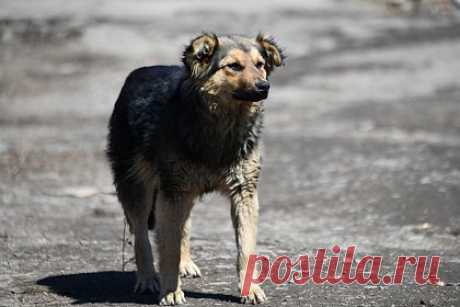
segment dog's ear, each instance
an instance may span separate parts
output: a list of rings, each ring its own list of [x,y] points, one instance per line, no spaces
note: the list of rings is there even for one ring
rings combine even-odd
[[[264,35],[261,33],[259,33],[256,38],[256,42],[261,46],[262,55],[265,59],[266,64],[265,65],[265,69],[268,76],[272,72],[275,66],[279,66],[284,65],[286,57],[283,52],[283,51],[277,44],[272,37]]]
[[[212,33],[211,34],[205,33],[192,40],[190,44],[186,48],[183,54],[182,60],[185,66],[188,70],[192,77],[198,78],[203,75],[210,63],[212,57],[218,46],[218,39],[216,35]]]

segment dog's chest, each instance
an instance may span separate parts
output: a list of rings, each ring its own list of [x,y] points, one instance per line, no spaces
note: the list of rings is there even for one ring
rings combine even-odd
[[[174,160],[164,163],[160,172],[160,177],[162,190],[169,191],[173,193],[191,193],[197,195],[197,196],[223,188],[228,180],[227,177],[232,173],[232,169],[211,169],[205,166],[191,162]]]

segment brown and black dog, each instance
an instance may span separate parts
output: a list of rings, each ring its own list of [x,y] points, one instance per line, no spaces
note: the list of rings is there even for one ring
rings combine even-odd
[[[137,282],[135,288],[137,292],[151,291],[160,293],[160,304],[173,305],[185,303],[184,295],[180,285],[180,277],[190,276],[199,277],[201,272],[192,260],[190,252],[190,213],[196,199],[208,192],[217,191],[227,196],[231,203],[231,216],[235,232],[238,256],[237,268],[241,286],[244,277],[249,255],[255,252],[258,209],[257,186],[261,163],[260,136],[263,123],[263,100],[267,97],[270,85],[267,79],[275,67],[283,64],[285,58],[282,51],[271,38],[259,34],[255,39],[239,36],[217,36],[213,34],[204,34],[193,39],[183,54],[183,66],[156,66],[139,68],[129,75],[121,91],[110,120],[107,154],[112,167],[117,194],[134,237],[137,269]],[[159,258],[159,277],[156,273],[148,233],[148,229],[155,229]],[[242,298],[242,302],[259,303],[267,300],[263,291],[259,286],[253,285],[248,296]]]

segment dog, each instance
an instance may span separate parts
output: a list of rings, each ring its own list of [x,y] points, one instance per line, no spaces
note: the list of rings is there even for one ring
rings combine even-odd
[[[285,58],[283,51],[271,37],[260,34],[255,38],[232,35],[219,36],[211,33],[205,33],[192,40],[183,53],[182,59],[183,65],[142,67],[131,72],[127,78],[116,101],[109,125],[107,155],[111,166],[118,198],[123,208],[130,230],[134,235],[134,247],[137,272],[136,292],[158,292],[160,305],[175,305],[185,303],[184,293],[181,289],[180,277],[198,277],[202,274],[190,256],[190,234],[191,228],[190,213],[196,199],[206,193],[217,191],[227,196],[231,203],[231,217],[236,236],[237,254],[237,269],[241,288],[249,256],[255,252],[258,209],[257,185],[261,166],[261,132],[263,124],[263,102],[268,96],[270,85],[268,77],[276,67],[283,65]],[[263,303],[267,298],[262,289],[254,284],[248,296],[242,297],[242,303]],[[155,272],[151,246],[148,236],[148,229],[156,231],[156,240],[159,256],[159,275]]]

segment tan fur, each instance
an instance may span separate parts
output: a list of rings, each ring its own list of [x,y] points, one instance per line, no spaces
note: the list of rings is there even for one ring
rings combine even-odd
[[[254,87],[257,80],[266,80],[266,73],[264,69],[260,70],[253,66],[259,61],[265,62],[264,61],[259,52],[253,47],[250,52],[246,52],[240,49],[236,49],[229,51],[228,55],[221,61],[220,66],[224,67],[224,66],[234,62],[239,64],[245,68],[241,74],[237,73],[226,67],[221,71],[222,76],[218,76],[221,82],[219,87],[228,88],[227,91],[233,91],[239,88],[250,88]]]
[[[234,112],[236,107],[241,107],[243,112],[248,112],[252,113],[258,110],[257,103],[235,103],[235,99],[230,94],[238,88],[253,88],[257,80],[265,80],[267,76],[265,69],[257,70],[252,65],[261,62],[265,62],[257,49],[253,48],[249,52],[245,52],[240,49],[236,49],[229,51],[228,55],[221,60],[219,64],[223,69],[219,70],[210,78],[204,82],[200,88],[204,95],[208,96],[210,101],[209,107],[212,112],[216,112],[218,107],[222,110],[222,107],[227,108],[227,112]],[[229,63],[236,62],[243,66],[249,68],[244,70],[243,74],[238,74],[226,67]],[[213,103],[213,100],[218,100],[218,102]]]
[[[245,271],[249,255],[255,252],[257,223],[258,215],[258,209],[259,205],[257,191],[256,187],[260,170],[260,153],[258,150],[253,153],[249,159],[242,162],[237,172],[227,179],[227,183],[223,192],[230,197],[231,205],[231,216],[234,228],[238,255],[237,264],[237,270],[241,283],[245,275]],[[236,187],[242,188],[235,192]]]
[[[189,217],[185,223],[182,234],[181,248],[180,253],[180,269],[179,267],[181,277],[201,277],[201,273],[199,269],[193,261],[191,257],[190,245],[191,225],[191,218]]]
[[[186,193],[179,195],[173,199],[166,199],[160,191],[155,213],[158,221],[157,230],[157,240],[159,255],[159,267],[162,293],[160,294],[163,298],[162,303],[170,305],[184,303],[185,301],[183,292],[180,287],[181,283],[179,273],[179,269],[181,258],[181,246],[186,245],[184,241],[184,230],[186,222],[189,217],[193,205],[194,195],[190,193]]]

